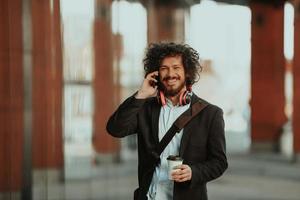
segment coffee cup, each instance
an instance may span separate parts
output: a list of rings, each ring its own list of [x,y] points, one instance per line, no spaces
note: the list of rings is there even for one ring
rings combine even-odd
[[[174,180],[172,179],[172,175],[171,174],[177,170],[181,170],[180,169],[176,169],[177,166],[182,165],[183,161],[183,159],[179,156],[175,155],[171,155],[167,157],[168,165],[168,176],[170,180]]]

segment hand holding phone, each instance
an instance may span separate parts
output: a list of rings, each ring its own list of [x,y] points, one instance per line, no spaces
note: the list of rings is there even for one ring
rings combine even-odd
[[[135,96],[135,97],[139,99],[143,99],[151,97],[156,95],[158,86],[158,80],[159,78],[158,71],[154,71],[146,75],[145,79],[144,79],[142,84],[138,92]]]
[[[150,85],[155,88],[155,87],[159,85],[159,76],[158,75],[154,75],[152,78],[153,78],[157,81],[151,80],[150,81]]]

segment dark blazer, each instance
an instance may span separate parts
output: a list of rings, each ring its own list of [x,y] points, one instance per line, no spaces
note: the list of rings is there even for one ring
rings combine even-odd
[[[205,101],[208,105],[203,110],[186,125],[184,129],[179,152],[185,163],[190,166],[192,170],[192,179],[186,182],[180,183],[175,182],[173,200],[207,200],[207,194],[206,183],[222,175],[228,166],[225,150],[225,141],[223,113],[221,109],[214,105],[210,104],[202,99],[193,94],[191,105],[197,101]],[[109,119],[107,125],[107,131],[113,136],[118,138],[137,133],[138,143],[138,157],[139,161],[138,168],[138,174],[139,188],[134,192],[135,200],[147,200],[146,195],[150,185],[155,167],[153,160],[150,153],[159,142],[158,135],[158,123],[160,110],[161,106],[155,97],[146,99],[136,99],[133,95],[123,102],[115,112]]]

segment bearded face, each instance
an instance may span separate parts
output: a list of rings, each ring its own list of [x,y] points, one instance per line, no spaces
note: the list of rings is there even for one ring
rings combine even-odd
[[[161,65],[159,69],[159,73],[161,82],[161,88],[164,93],[166,97],[172,97],[178,95],[185,87],[185,74],[184,67],[182,62],[182,58],[179,54],[178,56],[173,56],[165,57],[162,61]]]

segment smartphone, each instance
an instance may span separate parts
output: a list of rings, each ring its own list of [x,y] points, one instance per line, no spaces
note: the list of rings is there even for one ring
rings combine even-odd
[[[150,82],[150,85],[153,87],[158,86],[158,88],[159,90],[160,86],[159,76],[156,76],[155,74],[155,80],[156,78],[157,82],[153,81]]]

